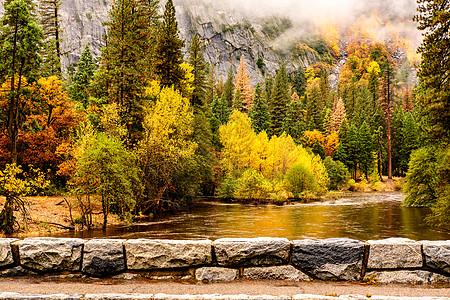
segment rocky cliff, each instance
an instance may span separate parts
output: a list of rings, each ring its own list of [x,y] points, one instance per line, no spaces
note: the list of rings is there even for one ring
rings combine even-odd
[[[288,52],[273,49],[272,45],[276,43],[274,35],[288,29],[285,20],[275,18],[267,19],[252,17],[245,13],[240,11],[217,7],[204,0],[175,0],[180,35],[186,42],[184,52],[186,52],[194,35],[198,34],[205,45],[204,57],[214,67],[217,79],[221,77],[226,78],[228,70],[231,65],[235,71],[237,67],[241,56],[245,56],[253,85],[263,78],[263,73],[273,76],[281,61],[286,61],[288,70],[293,71],[301,65],[305,66],[319,60],[318,54],[312,51],[295,58]],[[104,45],[103,37],[106,33],[106,28],[102,25],[108,18],[108,10],[111,6],[113,0],[61,0],[60,14],[61,19],[63,58],[62,63],[65,71],[68,66],[76,64],[86,43],[90,42],[92,51],[95,57],[99,58],[101,54],[101,49]],[[0,13],[3,13],[3,4],[4,0],[0,0]],[[165,1],[161,0],[161,8]]]

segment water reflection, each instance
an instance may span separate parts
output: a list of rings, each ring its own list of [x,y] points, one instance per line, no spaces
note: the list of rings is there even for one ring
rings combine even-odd
[[[68,233],[62,233],[54,236],[66,236],[87,238],[98,237],[133,238],[199,239],[206,238],[214,239],[226,237],[258,237],[262,236],[283,237],[290,239],[344,237],[361,240],[378,239],[393,237],[403,237],[418,240],[426,239],[431,240],[439,240],[450,239],[450,232],[428,227],[422,220],[430,210],[423,208],[413,208],[400,206],[404,195],[400,193],[349,193],[344,195],[339,199],[319,203],[278,206],[269,205],[263,206],[232,204],[226,204],[215,202],[204,202],[187,212],[183,212],[165,219],[155,220],[135,224],[129,228],[109,228],[106,234],[100,231]]]

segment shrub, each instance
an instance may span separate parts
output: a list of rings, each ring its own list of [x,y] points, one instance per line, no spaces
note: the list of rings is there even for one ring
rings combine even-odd
[[[235,193],[238,183],[236,179],[231,176],[227,176],[221,183],[218,189],[218,194],[219,198],[226,199],[234,199],[235,197]]]
[[[344,186],[347,182],[350,176],[348,170],[343,163],[339,161],[335,161],[330,157],[326,157],[324,161],[324,164],[330,180],[329,184],[329,188],[333,190],[338,190]]]
[[[347,184],[348,184],[349,188],[350,191],[354,191],[358,190],[359,186],[354,179],[350,179]]]
[[[269,194],[271,190],[271,186],[269,182],[264,178],[264,176],[253,169],[247,169],[242,175],[239,179],[237,187],[235,191],[235,197],[242,199],[265,199],[269,198]]]
[[[302,194],[307,191],[312,192],[317,192],[318,188],[315,180],[315,176],[309,168],[304,165],[300,163],[295,163],[289,170],[286,177],[291,191],[296,198],[300,198]]]

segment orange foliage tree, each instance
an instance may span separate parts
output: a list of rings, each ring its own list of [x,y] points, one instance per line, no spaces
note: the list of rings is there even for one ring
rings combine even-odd
[[[49,175],[53,177],[57,175],[58,167],[63,161],[64,156],[61,156],[58,148],[62,145],[67,145],[71,139],[71,134],[74,128],[78,124],[79,118],[75,111],[73,102],[69,98],[64,88],[60,79],[55,76],[51,76],[47,78],[40,78],[32,88],[32,96],[34,101],[30,104],[30,113],[27,117],[28,130],[24,133],[20,143],[20,160],[22,164],[27,165],[31,164],[50,173]]]
[[[244,111],[248,112],[252,105],[253,104],[254,90],[250,82],[250,78],[247,71],[246,62],[244,56],[241,56],[240,64],[237,71],[235,78],[235,94],[239,90],[242,99],[242,103]]]

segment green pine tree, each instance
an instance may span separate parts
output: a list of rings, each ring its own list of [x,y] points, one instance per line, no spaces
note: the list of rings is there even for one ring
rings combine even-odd
[[[225,124],[228,122],[229,118],[231,112],[227,102],[224,98],[225,97],[218,98],[220,97],[215,96],[212,104],[211,107],[213,117],[217,119],[220,123],[221,124]]]
[[[300,142],[300,140],[304,133],[306,129],[305,118],[306,113],[301,102],[298,100],[293,100],[288,106],[287,115],[283,124],[283,130],[294,139],[294,140],[298,145]]]
[[[269,106],[269,110],[271,118],[271,128],[272,134],[278,136],[282,134],[283,130],[283,123],[287,113],[287,107],[291,100],[287,72],[285,64],[282,64],[280,68],[277,72],[274,88],[270,99]]]
[[[43,76],[46,77],[53,75],[62,76],[61,59],[61,42],[60,38],[61,34],[60,21],[60,14],[59,14],[61,2],[60,0],[38,0],[38,11],[40,15],[41,24],[46,42],[46,48],[43,52]]]
[[[415,18],[419,23],[419,29],[424,32],[424,39],[418,51],[422,56],[420,67],[418,74],[419,78],[419,91],[418,104],[426,118],[428,126],[424,128],[427,132],[431,143],[435,144],[437,140],[441,141],[448,144],[450,141],[450,85],[447,83],[450,76],[450,40],[448,37],[450,29],[450,2],[446,0],[428,1],[430,0],[418,0],[418,13]]]
[[[252,125],[257,134],[262,131],[269,132],[270,128],[270,116],[268,106],[265,98],[262,97],[262,90],[260,84],[258,83],[255,89],[253,104],[248,114],[252,122]]]
[[[207,83],[206,72],[206,66],[202,52],[204,48],[199,39],[198,35],[195,35],[192,41],[191,46],[189,52],[189,64],[193,67],[193,71],[192,71],[194,78],[192,85],[194,89],[191,96],[191,105],[197,107],[201,107],[205,104],[206,88]]]
[[[293,76],[292,83],[293,87],[297,93],[299,97],[303,96],[306,90],[306,87],[307,83],[305,75],[304,68],[300,66],[295,73],[294,78]]]
[[[223,98],[226,102],[229,108],[230,106],[230,109],[233,105],[234,93],[234,73],[232,67],[229,68],[227,79],[224,85]]]
[[[360,127],[358,132],[359,148],[358,147],[359,152],[358,159],[360,168],[365,175],[367,180],[369,179],[369,175],[372,167],[374,165],[375,159],[373,152],[374,148],[373,138],[371,133],[368,124],[364,121]]]
[[[153,48],[157,24],[155,20],[157,16],[157,0],[119,0],[113,4],[109,12],[108,33],[106,39],[106,46],[103,50],[103,59],[104,61],[109,101],[114,102],[119,104],[123,122],[128,125],[129,138],[135,139],[140,134],[143,117],[143,101],[142,96],[149,80],[152,76],[152,64]]]
[[[183,61],[183,56],[181,50],[184,45],[184,41],[179,38],[178,29],[178,25],[175,14],[175,8],[172,0],[168,0],[165,6],[163,21],[160,27],[156,49],[155,73],[160,81],[161,85],[167,87],[172,86],[176,89],[181,90],[181,83],[184,78],[184,72],[180,66]]]
[[[97,67],[93,59],[90,49],[89,43],[87,43],[82,53],[79,61],[77,67],[75,74],[72,80],[72,84],[69,88],[69,96],[74,100],[82,104],[85,109],[88,105],[88,99],[89,95],[88,92],[88,88],[94,76],[94,73]]]
[[[237,110],[243,112],[244,112],[243,98],[241,93],[240,89],[236,89],[234,97],[233,106],[233,110]]]

